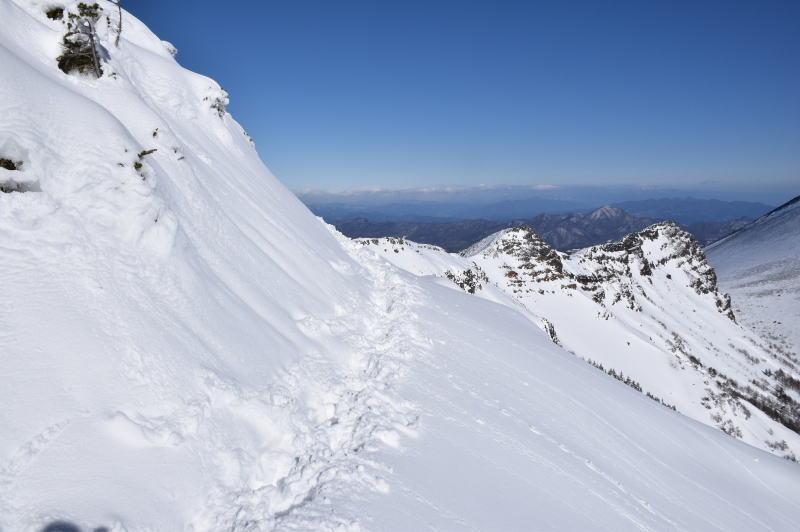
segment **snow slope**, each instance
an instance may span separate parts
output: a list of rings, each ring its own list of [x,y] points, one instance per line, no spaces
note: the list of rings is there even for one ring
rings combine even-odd
[[[228,512],[234,490],[271,485],[298,467],[293,454],[305,444],[303,434],[294,435],[281,390],[267,388],[278,373],[341,342],[333,332],[308,332],[314,320],[334,319],[362,307],[367,296],[353,262],[331,234],[264,167],[241,128],[227,115],[220,117],[208,98],[222,93],[216,82],[181,69],[162,43],[134,18],[127,16],[119,49],[103,24],[97,26],[109,55],[102,79],[65,75],[54,66],[64,23],[45,18],[42,4],[4,1],[0,3],[0,60],[4,73],[0,87],[0,156],[24,161],[20,173],[37,182],[42,192],[0,194],[0,275],[5,280],[0,301],[0,353],[4,378],[0,443],[0,528],[14,530],[60,515],[90,516],[164,529],[179,529],[197,517],[201,508]],[[271,511],[283,511],[305,495],[286,488],[286,495],[271,498]],[[155,148],[157,152],[137,159],[138,152]],[[116,10],[103,3],[112,18]]]
[[[783,354],[734,321],[729,299],[717,290],[715,276],[692,237],[667,221],[630,235],[618,243],[599,245],[567,255],[551,248],[527,227],[505,230],[486,238],[458,255],[448,254],[439,249],[399,239],[366,239],[361,242],[414,274],[446,276],[468,291],[517,308],[522,305],[533,320],[559,345],[660,401],[699,421],[714,426],[757,447],[791,458],[800,457],[800,389],[787,386],[796,375]],[[497,297],[498,290],[506,295],[505,301]],[[786,395],[776,392],[784,387]]]
[[[0,530],[36,530],[61,519],[88,530],[102,526],[114,531],[458,528],[788,530],[800,519],[800,468],[736,441],[658,405],[559,350],[520,310],[466,295],[447,280],[412,276],[330,230],[310,213],[264,167],[244,132],[222,108],[227,97],[215,82],[180,68],[166,45],[126,12],[119,47],[114,46],[115,7],[106,1],[97,26],[105,73],[99,78],[63,73],[55,66],[65,25],[44,15],[52,2],[0,0],[0,157],[23,163],[15,170],[0,170],[0,219],[0,376]]]
[[[800,197],[797,197],[760,218],[734,234],[707,247],[705,252],[718,274],[720,286],[732,294],[736,312],[741,320],[769,339],[798,363],[800,351],[800,251]]]
[[[411,296],[400,293],[399,311],[414,313],[415,336],[429,347],[404,363],[404,376],[396,386],[396,393],[413,401],[419,420],[414,426],[417,435],[399,441],[397,450],[382,448],[371,458],[379,462],[388,493],[373,492],[355,498],[341,490],[330,497],[330,505],[363,515],[362,526],[375,530],[723,530],[794,529],[800,498],[797,494],[800,467],[757,450],[665,408],[554,346],[523,313],[453,290],[434,277],[426,277]],[[755,485],[765,498],[753,497]]]

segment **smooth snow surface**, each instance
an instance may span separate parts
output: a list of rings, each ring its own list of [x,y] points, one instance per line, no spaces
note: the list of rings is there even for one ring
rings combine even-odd
[[[113,46],[116,8],[106,1],[97,28],[104,57],[102,78],[63,73],[55,66],[65,25],[44,15],[51,2],[0,0],[0,156],[24,163],[19,171],[1,170],[0,179],[36,184],[25,191],[0,192],[0,462],[0,530],[36,530],[61,519],[88,530],[103,526],[113,531],[325,529],[790,530],[800,521],[800,468],[664,408],[562,351],[519,309],[468,296],[444,279],[411,275],[328,229],[267,171],[242,129],[220,106],[228,98],[214,81],[180,68],[166,44],[126,12],[119,48]]]
[[[707,258],[717,271],[721,287],[732,294],[735,310],[742,320],[796,358],[800,355],[800,196],[766,215],[730,236],[706,248]]]

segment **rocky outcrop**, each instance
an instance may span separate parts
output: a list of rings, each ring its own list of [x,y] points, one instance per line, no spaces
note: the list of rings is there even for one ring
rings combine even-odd
[[[693,236],[671,222],[661,222],[626,236],[617,242],[598,245],[570,254],[561,253],[544,242],[531,228],[524,226],[502,231],[485,239],[460,254],[466,258],[480,255],[493,258],[504,257],[512,259],[504,263],[506,282],[515,292],[530,291],[532,283],[560,281],[560,289],[586,291],[600,305],[612,305],[622,302],[632,309],[640,309],[636,294],[646,298],[646,286],[651,283],[655,271],[663,271],[665,279],[672,280],[675,272],[682,272],[690,286],[697,294],[712,296],[719,311],[735,322],[729,296],[718,291],[715,272],[705,259],[701,248]]]

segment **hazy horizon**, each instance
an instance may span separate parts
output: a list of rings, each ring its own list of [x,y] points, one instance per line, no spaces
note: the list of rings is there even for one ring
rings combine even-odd
[[[542,184],[521,185],[513,184],[494,184],[460,185],[444,185],[392,187],[324,188],[303,187],[293,189],[294,193],[305,202],[311,204],[333,203],[338,202],[371,205],[376,205],[403,202],[443,202],[486,203],[533,198],[574,201],[588,206],[634,200],[685,198],[708,199],[732,202],[737,201],[759,203],[775,207],[800,194],[800,186],[789,185],[778,187],[758,186],[718,188],[700,187],[686,188],[626,185],[584,185],[568,184],[564,185]]]

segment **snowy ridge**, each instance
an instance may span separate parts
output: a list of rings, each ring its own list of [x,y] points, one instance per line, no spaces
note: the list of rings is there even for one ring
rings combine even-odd
[[[0,0],[0,64],[0,158],[14,163],[0,172],[0,273],[5,281],[0,296],[0,530],[33,532],[62,519],[88,531],[102,526],[114,532],[177,530],[397,530],[438,529],[787,530],[800,519],[800,468],[666,409],[564,352],[538,327],[538,319],[500,288],[486,285],[472,260],[455,256],[451,274],[482,297],[467,295],[442,276],[415,276],[374,255],[375,246],[351,242],[321,223],[265,169],[247,136],[224,108],[228,97],[215,81],[182,69],[168,46],[126,11],[119,46],[115,46],[116,5],[101,1],[96,25],[103,75],[62,72],[57,65],[69,19],[82,9],[77,2],[65,3],[62,18],[48,18],[51,2]],[[426,247],[419,253],[438,254],[425,268],[444,266],[453,257]]]
[[[0,58],[8,75],[0,84],[0,157],[22,162],[18,170],[2,172],[37,182],[39,191],[0,193],[0,274],[15,281],[5,286],[0,304],[0,350],[6,383],[0,397],[3,405],[0,471],[0,529],[40,528],[49,519],[75,517],[84,525],[159,529],[212,528],[226,515],[228,529],[236,511],[230,493],[278,484],[292,473],[293,449],[314,446],[292,429],[298,418],[277,407],[289,398],[269,386],[311,353],[327,354],[343,332],[322,330],[311,336],[304,328],[308,316],[330,321],[362,308],[369,295],[348,252],[264,167],[241,128],[214,104],[225,96],[215,81],[181,69],[162,42],[126,12],[119,49],[113,43],[113,27],[100,18],[96,29],[105,54],[102,78],[62,73],[55,65],[66,22],[45,17],[49,3],[2,1],[0,5]],[[306,489],[296,481],[262,510],[273,515],[287,510]],[[110,19],[116,15],[113,4],[99,3]],[[76,3],[69,3],[65,13],[76,12]],[[75,491],[76,485],[98,487]]]
[[[459,253],[461,255],[466,257],[479,254],[496,244],[497,241],[500,240],[509,234],[513,234],[516,230],[512,229],[505,229],[503,230],[488,236]]]
[[[744,322],[770,341],[774,350],[781,352],[794,371],[795,378],[800,376],[800,336],[797,325],[800,320],[800,218],[800,197],[797,197],[763,216],[731,235],[709,246],[705,250],[709,260],[718,273],[721,287],[733,295],[736,312]]]
[[[768,224],[774,219],[786,216],[794,216],[794,211],[800,208],[800,196],[797,196],[763,215],[744,227],[728,236],[710,244],[705,249],[709,251],[718,248],[728,241],[737,238],[739,233],[752,230],[756,226],[763,224]]]
[[[793,368],[783,353],[736,323],[729,297],[717,289],[715,272],[707,263],[696,240],[669,221],[632,233],[617,243],[605,244],[568,254],[557,252],[541,240],[531,228],[521,227],[496,233],[456,256],[439,272],[469,292],[499,301],[497,288],[525,307],[533,319],[554,342],[660,402],[675,407],[680,412],[722,430],[760,448],[794,459],[800,454],[800,390],[793,388]],[[406,263],[413,258],[396,246],[387,258],[410,271]],[[441,264],[445,254],[435,259],[425,258],[428,264]],[[417,254],[438,254],[434,250],[416,249]],[[414,243],[405,242],[406,248],[413,249]]]

